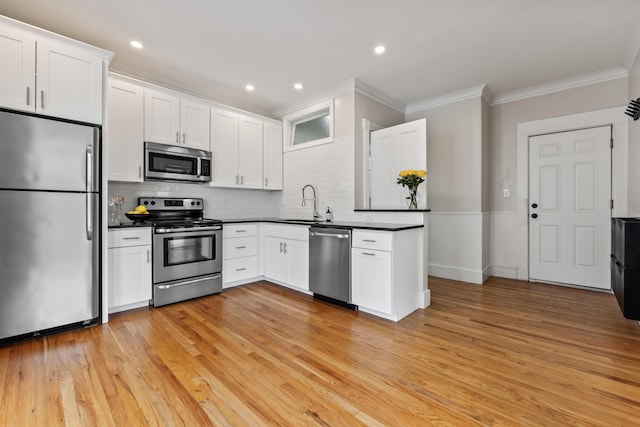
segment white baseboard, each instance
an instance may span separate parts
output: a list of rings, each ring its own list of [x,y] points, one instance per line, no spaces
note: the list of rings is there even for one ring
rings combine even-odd
[[[429,275],[436,277],[477,284],[483,285],[485,273],[483,270],[475,270],[441,265],[429,264]]]
[[[419,308],[423,309],[429,307],[431,303],[431,294],[430,289],[425,289],[419,293],[419,300],[418,298],[419,304]]]
[[[517,268],[513,267],[490,266],[491,276],[512,279],[517,280]]]

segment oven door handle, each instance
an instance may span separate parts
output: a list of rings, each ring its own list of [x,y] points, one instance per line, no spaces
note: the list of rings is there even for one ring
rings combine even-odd
[[[176,287],[188,285],[197,283],[213,279],[217,279],[221,277],[223,275],[219,274],[215,274],[215,275],[202,278],[195,279],[172,284],[164,285],[156,285],[156,287],[160,290],[165,290],[170,289]]]
[[[165,228],[155,228],[155,234],[163,234],[181,232],[194,232],[211,231],[222,230],[222,226],[216,226],[194,227]]]

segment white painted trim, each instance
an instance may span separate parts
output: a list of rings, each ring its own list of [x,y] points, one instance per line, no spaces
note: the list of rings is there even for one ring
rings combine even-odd
[[[363,141],[363,151],[362,164],[365,165],[362,169],[362,182],[364,187],[364,191],[362,191],[362,198],[359,205],[364,206],[368,209],[370,208],[370,140],[371,132],[382,129],[382,126],[370,121],[369,119],[364,118],[362,119]]]
[[[334,98],[312,105],[287,115],[282,118],[283,134],[283,153],[309,148],[316,146],[334,142],[334,130],[335,126],[334,105]],[[328,108],[330,124],[328,137],[306,142],[296,145],[293,144],[293,129],[294,125],[305,120],[313,116],[317,117]]]
[[[426,100],[408,104],[405,110],[405,114],[408,114],[453,103],[462,101],[478,97],[484,96],[486,92],[486,85],[480,85],[443,95],[438,97],[430,98]]]
[[[470,269],[457,267],[433,264],[429,264],[429,273],[431,276],[465,282],[482,285],[484,282],[485,271],[481,270]]]
[[[491,276],[512,279],[517,279],[517,270],[516,268],[496,266],[491,266],[490,273]]]
[[[612,152],[612,196],[619,206],[613,213],[624,215],[628,207],[627,184],[627,171],[628,117],[624,114],[625,106],[618,107],[523,123],[517,124],[517,192],[518,196],[517,205],[517,280],[529,280],[528,266],[529,262],[529,227],[528,223],[529,185],[529,137],[542,134],[599,126],[613,125],[614,145]]]
[[[418,297],[419,304],[419,308],[422,309],[429,307],[431,304],[431,294],[430,289],[425,289],[419,293],[419,299]]]
[[[527,88],[494,95],[489,105],[496,105],[515,101],[551,93],[607,81],[628,77],[628,73],[626,69],[622,67],[616,67],[569,78],[550,83],[538,85]]]
[[[405,113],[407,105],[389,96],[377,89],[356,78],[354,82],[355,91],[368,97],[392,109],[401,113]]]

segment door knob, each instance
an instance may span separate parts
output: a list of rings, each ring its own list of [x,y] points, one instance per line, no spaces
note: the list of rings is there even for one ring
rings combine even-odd
[[[538,204],[536,203],[534,203],[530,206],[535,209],[536,208],[538,207]]]
[[[535,219],[536,218],[539,216],[535,213],[534,213],[530,216]]]

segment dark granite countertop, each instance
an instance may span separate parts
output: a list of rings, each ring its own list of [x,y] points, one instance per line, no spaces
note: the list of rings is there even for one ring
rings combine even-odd
[[[132,228],[143,227],[149,227],[153,226],[149,223],[141,222],[128,222],[118,225],[109,225],[108,228],[109,230],[116,229]]]
[[[378,223],[368,222],[336,221],[337,222],[315,222],[308,220],[296,219],[263,218],[247,218],[243,219],[222,219],[223,224],[245,223],[252,222],[263,222],[282,224],[302,225],[327,228],[362,229],[385,231],[398,231],[419,228],[423,228],[425,225],[419,224]]]

